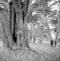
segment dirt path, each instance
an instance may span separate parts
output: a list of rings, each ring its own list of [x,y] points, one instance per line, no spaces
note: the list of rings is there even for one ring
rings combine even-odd
[[[60,49],[52,47],[52,48],[48,46],[44,45],[31,44],[30,45],[31,49],[35,50],[36,51],[41,54],[41,52],[45,54],[46,57],[48,53],[48,56],[51,56],[53,60],[55,57],[57,61],[59,58],[59,61],[60,61]],[[48,58],[48,57],[47,56],[47,58]]]

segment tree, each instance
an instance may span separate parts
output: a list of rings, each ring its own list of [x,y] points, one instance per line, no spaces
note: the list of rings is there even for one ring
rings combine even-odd
[[[15,8],[17,16],[17,21],[16,21],[18,24],[17,23],[18,29],[16,33],[17,33],[17,40],[18,46],[21,45],[23,47],[28,47],[30,46],[26,44],[28,44],[27,33],[27,26],[26,28],[27,24],[26,16],[25,16],[23,21],[23,17],[22,10],[24,12],[24,16],[27,12],[26,13],[27,10],[26,5],[22,8],[24,8],[26,9],[21,9],[22,7],[22,0],[16,0],[18,1],[14,0],[13,0],[13,4]],[[26,2],[27,5],[28,1],[27,3],[28,0]],[[25,10],[25,13],[24,11]]]
[[[0,20],[1,24],[2,24],[5,36],[6,37],[8,38],[5,40],[3,40],[8,42],[10,49],[12,47],[13,43],[12,35],[10,29],[10,25],[9,27],[10,23],[9,25],[10,21],[10,16],[9,7],[9,3],[8,2],[0,1],[0,4],[2,4],[1,8],[0,6],[1,10],[0,11],[3,18],[4,19]],[[7,41],[7,40],[8,40],[9,41]]]

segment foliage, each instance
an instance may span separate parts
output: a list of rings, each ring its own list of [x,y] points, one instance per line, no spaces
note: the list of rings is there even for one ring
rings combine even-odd
[[[28,21],[33,23],[35,28],[35,24],[37,28],[37,31],[39,29],[41,30],[36,32],[39,33],[41,31],[42,31],[40,35],[40,40],[42,35],[42,39],[43,38],[42,34],[43,36],[45,34],[48,39],[52,39],[51,36],[50,32],[52,32],[49,30],[48,21],[49,19],[50,23],[51,23],[55,26],[58,25],[58,16],[57,18],[58,14],[58,11],[55,9],[53,8],[55,8],[55,6],[52,8],[50,8],[54,5],[57,4],[58,6],[57,2],[54,4],[53,2],[51,6],[48,6],[48,2],[49,2],[51,1],[45,0],[45,1],[43,0],[39,1],[38,1],[32,4],[31,6],[31,10],[29,10],[28,14],[27,18],[28,16]],[[31,14],[34,12],[36,11],[37,14],[33,15]],[[46,27],[45,24],[46,22],[47,26],[47,29],[43,29]],[[36,30],[34,27],[35,30],[31,33],[33,33],[36,35],[36,33],[34,33]],[[56,30],[57,28],[53,31],[56,32],[58,31]],[[38,22],[40,24],[37,25],[36,23]],[[41,28],[38,27],[39,25],[40,27]],[[55,10],[51,10],[53,9],[54,9]],[[47,36],[50,35],[49,37]],[[51,3],[49,3],[49,4],[50,4]],[[33,28],[33,25],[32,26]],[[37,37],[38,36],[36,36],[36,37]]]

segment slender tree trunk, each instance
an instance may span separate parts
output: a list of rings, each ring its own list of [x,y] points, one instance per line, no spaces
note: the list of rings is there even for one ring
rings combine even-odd
[[[14,11],[15,13],[13,5],[11,5],[13,3],[10,3],[10,26],[11,32],[13,35],[14,31]]]
[[[24,29],[25,27],[24,32],[24,37],[25,43],[27,48],[31,48],[29,46],[28,35],[29,37],[28,32],[27,22],[27,18],[25,16],[24,25]]]
[[[59,12],[58,17],[58,21],[57,32],[56,40],[58,43],[58,38],[60,35],[60,9]]]

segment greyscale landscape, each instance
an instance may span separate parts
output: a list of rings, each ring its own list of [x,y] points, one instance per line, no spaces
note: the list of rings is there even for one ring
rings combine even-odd
[[[60,61],[60,0],[0,0],[0,61]]]

